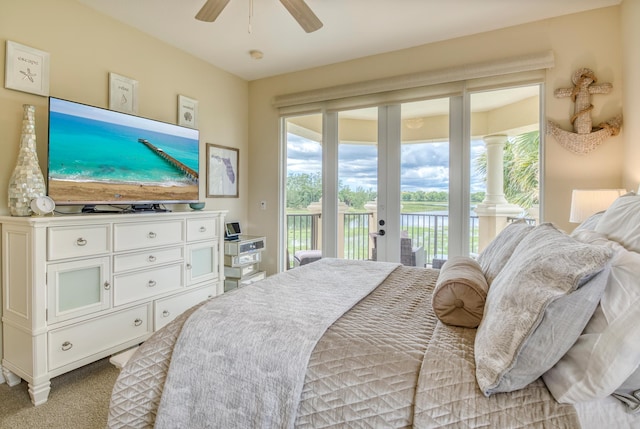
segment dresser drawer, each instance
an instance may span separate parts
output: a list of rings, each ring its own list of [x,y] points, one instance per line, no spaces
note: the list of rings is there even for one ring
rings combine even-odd
[[[94,225],[67,227],[52,227],[47,229],[47,257],[49,261],[78,257],[93,256],[108,253],[110,250],[110,224],[100,224]]]
[[[224,284],[224,292],[227,292],[231,290],[249,285],[258,281],[266,278],[266,272],[262,271],[248,277],[240,279],[241,278],[231,278],[225,279]]]
[[[114,225],[114,250],[117,251],[131,250],[182,243],[184,240],[184,220],[174,220],[176,221],[152,222],[124,223]]]
[[[179,262],[184,259],[183,248],[181,247],[174,247],[172,248],[151,250],[137,253],[114,255],[114,272],[120,272],[135,269],[142,269],[165,265],[172,262]]]
[[[200,288],[180,295],[162,299],[155,301],[154,306],[154,330],[159,330],[186,310],[206,299],[215,296],[215,287],[211,286]]]
[[[150,314],[151,305],[147,304],[111,314],[105,316],[62,328],[53,330],[48,333],[49,351],[49,371],[50,371],[137,338],[141,338],[152,332],[152,326]]]
[[[116,306],[142,299],[147,299],[159,294],[179,289],[185,285],[183,281],[184,277],[183,264],[175,264],[154,269],[124,274],[118,274],[114,275],[113,283],[114,289],[114,305]]]
[[[224,255],[224,262],[226,266],[237,267],[260,262],[261,260],[261,252],[255,252],[253,253],[249,253],[235,256],[229,255]]]
[[[217,228],[217,218],[204,218],[202,219],[187,219],[187,241],[193,241],[211,239],[218,237]]]
[[[259,263],[249,264],[251,265],[233,267],[225,266],[224,273],[226,278],[243,278],[251,275],[259,271]]]

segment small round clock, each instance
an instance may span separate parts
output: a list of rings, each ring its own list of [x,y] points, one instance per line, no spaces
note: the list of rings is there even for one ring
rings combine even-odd
[[[33,198],[30,203],[30,207],[33,212],[38,215],[43,215],[54,212],[55,207],[55,203],[50,197],[46,196],[38,196],[40,197]]]

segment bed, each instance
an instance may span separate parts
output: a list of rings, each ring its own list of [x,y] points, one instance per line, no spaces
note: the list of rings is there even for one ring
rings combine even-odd
[[[640,416],[636,416],[640,355],[632,328],[620,330],[618,323],[630,323],[636,294],[640,300],[640,269],[638,233],[630,233],[629,225],[640,225],[640,197],[632,195],[619,198],[608,211],[589,220],[569,236],[548,223],[534,227],[523,223],[510,224],[476,259],[452,258],[439,271],[387,263],[324,258],[204,302],[188,310],[141,345],[122,370],[112,392],[108,424],[110,428],[238,427],[283,428],[372,427],[461,428],[573,428],[640,427]],[[616,340],[606,336],[614,329]]]

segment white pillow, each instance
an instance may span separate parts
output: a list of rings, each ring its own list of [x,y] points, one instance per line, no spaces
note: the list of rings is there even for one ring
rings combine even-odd
[[[591,317],[604,291],[609,270],[608,263],[612,251],[605,247],[580,242],[561,232],[551,224],[541,224],[524,237],[490,287],[487,295],[483,318],[477,330],[474,346],[476,367],[476,377],[479,387],[486,396],[496,393],[513,391],[525,387],[550,369],[570,348],[581,333]]]
[[[629,379],[635,386],[624,385],[627,391],[640,390],[640,381],[635,377],[630,379],[640,364],[640,275],[640,253],[628,251],[619,244],[606,239],[604,235],[591,231],[580,231],[575,238],[586,243],[604,245],[610,248],[615,252],[611,262],[611,271],[605,291],[599,306],[576,342],[555,366],[543,375],[545,383],[557,401],[565,403],[574,403],[602,398],[611,394]]]
[[[596,232],[606,234],[608,238],[621,244],[627,249],[636,252],[640,252],[640,196],[627,194],[616,199],[599,220],[595,228]]]
[[[596,227],[599,221],[604,214],[604,211],[601,211],[590,216],[573,230],[573,231],[570,235],[573,237],[579,232],[583,230],[595,230]]]

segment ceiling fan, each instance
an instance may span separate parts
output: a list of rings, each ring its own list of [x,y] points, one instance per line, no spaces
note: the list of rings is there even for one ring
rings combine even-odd
[[[305,32],[310,33],[322,28],[323,24],[305,2],[304,0],[279,0],[304,30]],[[208,0],[196,15],[195,18],[201,21],[210,22],[214,22],[230,0]]]

